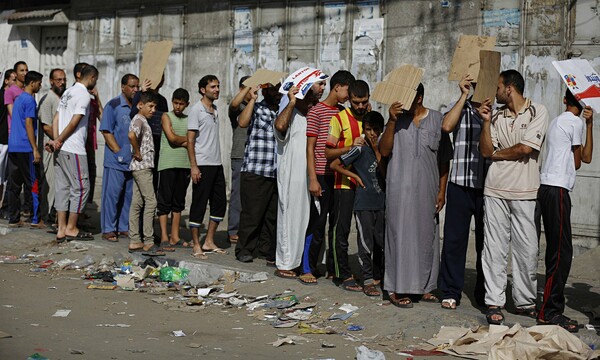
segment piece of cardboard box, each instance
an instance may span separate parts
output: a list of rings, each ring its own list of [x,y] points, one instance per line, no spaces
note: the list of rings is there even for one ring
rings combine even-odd
[[[160,82],[167,64],[170,53],[173,46],[173,41],[169,40],[153,42],[148,42],[144,45],[140,75],[140,81],[143,82],[146,78],[151,81],[150,89],[155,89]]]
[[[500,70],[501,58],[501,54],[496,51],[480,50],[480,68],[476,86],[472,100],[474,102],[481,103],[489,98],[493,102],[496,94]]]
[[[416,90],[421,80],[424,73],[424,69],[416,67],[412,65],[402,65],[385,76],[384,81],[377,84],[371,98],[375,101],[389,105],[397,101],[402,102],[404,110],[409,110],[416,95]]]
[[[247,87],[253,87],[259,85],[264,85],[268,84],[275,85],[282,82],[281,81],[287,74],[283,72],[272,71],[265,69],[258,69],[252,76],[244,81],[243,85]]]
[[[448,81],[461,80],[465,74],[470,74],[473,79],[477,79],[478,77],[480,67],[479,50],[493,50],[496,43],[496,37],[491,37],[471,35],[461,35],[452,60],[450,71],[448,77]]]

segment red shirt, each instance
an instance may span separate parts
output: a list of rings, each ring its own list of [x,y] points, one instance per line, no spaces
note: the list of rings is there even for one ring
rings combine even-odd
[[[325,152],[326,144],[329,132],[329,128],[332,117],[340,112],[340,108],[336,106],[332,107],[322,102],[320,102],[309,111],[307,115],[307,137],[313,137],[317,138],[314,152],[315,156],[315,167],[317,175],[333,175],[333,170],[329,168],[330,163],[325,156]]]

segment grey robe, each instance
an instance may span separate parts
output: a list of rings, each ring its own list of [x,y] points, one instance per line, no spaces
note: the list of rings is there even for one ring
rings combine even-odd
[[[441,132],[442,114],[430,109],[428,114],[417,127],[413,124],[411,115],[403,115],[397,121],[394,135],[393,148],[387,172],[386,211],[385,273],[384,290],[401,294],[424,294],[437,288],[437,279],[439,268],[439,242],[438,221],[435,213],[437,196],[439,189],[438,162],[448,162],[452,156],[452,148],[448,135]]]

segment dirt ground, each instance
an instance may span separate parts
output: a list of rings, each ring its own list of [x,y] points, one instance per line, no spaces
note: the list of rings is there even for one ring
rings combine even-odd
[[[329,321],[325,324],[336,330],[337,334],[299,334],[297,328],[273,328],[271,322],[258,319],[244,306],[239,308],[214,305],[180,311],[173,310],[156,298],[174,296],[176,292],[158,295],[137,291],[87,289],[80,270],[50,270],[46,272],[31,272],[36,264],[0,264],[0,330],[13,337],[0,339],[0,359],[25,359],[36,352],[49,359],[164,359],[208,358],[213,359],[229,359],[234,358],[259,359],[270,357],[277,359],[355,359],[356,347],[361,345],[383,351],[387,359],[407,358],[397,353],[418,349],[420,344],[438,332],[441,326],[472,326],[486,323],[482,310],[476,307],[472,294],[474,279],[474,249],[470,247],[467,268],[467,283],[461,306],[456,311],[442,310],[439,304],[416,303],[413,309],[399,309],[378,298],[369,298],[361,293],[351,293],[341,290],[325,279],[320,279],[318,286],[305,286],[294,280],[283,279],[272,276],[273,268],[266,267],[264,261],[242,264],[236,261],[231,247],[227,255],[211,254],[206,262],[217,268],[231,269],[245,273],[269,272],[268,280],[260,283],[233,283],[239,293],[251,296],[270,295],[282,293],[295,295],[302,302],[317,302],[314,312],[322,314],[341,313],[338,308],[344,304],[351,304],[360,308],[346,321]],[[127,240],[121,239],[117,244],[101,240],[98,229],[94,231],[96,240],[91,242],[74,242],[61,246],[52,243],[53,236],[44,231],[25,228],[9,231],[4,220],[0,225],[0,232],[8,234],[0,236],[0,256],[33,254],[38,263],[45,260],[80,259],[89,254],[97,264],[105,257],[123,258],[127,256]],[[576,256],[566,292],[567,302],[566,314],[584,324],[592,322],[583,309],[600,305],[600,247]],[[507,324],[534,325],[534,320],[509,313],[514,309],[509,299]],[[593,331],[582,329],[577,335],[588,344],[600,347],[600,337]],[[269,343],[278,340],[279,336],[295,335],[304,337],[294,344],[275,347]],[[166,255],[172,261],[195,261],[186,248]],[[220,246],[229,247],[223,223],[216,240]],[[539,261],[538,288],[543,289],[543,261]],[[351,247],[351,262],[357,271],[356,244]],[[57,310],[71,310],[67,317],[52,317]],[[99,222],[98,212],[90,212],[92,225]],[[365,329],[358,331],[347,331],[349,325],[360,325]],[[187,336],[177,338],[171,333],[181,329]],[[444,356],[418,356],[419,359],[451,357]],[[351,243],[355,243],[355,234],[351,234]],[[185,231],[182,237],[190,238]]]

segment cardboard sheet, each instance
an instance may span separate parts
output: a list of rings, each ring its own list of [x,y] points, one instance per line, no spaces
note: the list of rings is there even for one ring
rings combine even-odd
[[[151,88],[155,89],[160,82],[164,72],[173,45],[173,41],[167,40],[166,41],[148,42],[144,45],[140,75],[140,83],[146,79],[151,80]]]
[[[477,78],[477,83],[472,100],[474,102],[481,103],[488,98],[493,102],[497,91],[498,80],[500,71],[501,59],[500,53],[495,51],[480,50],[480,67],[479,74]]]
[[[479,50],[493,50],[496,43],[496,37],[491,37],[471,35],[461,35],[453,57],[448,80],[461,80],[465,74],[470,74],[475,79],[477,79],[479,73],[480,65]]]
[[[424,73],[424,69],[416,67],[412,65],[403,65],[388,74],[383,81],[377,84],[371,98],[378,102],[390,105],[396,101],[400,101],[403,105],[403,110],[409,110],[416,95],[416,90],[421,80]]]
[[[286,75],[286,73],[282,72],[273,71],[265,69],[258,69],[252,76],[244,81],[242,85],[249,87],[253,87],[259,85],[263,85],[267,84],[276,85],[281,82]]]

